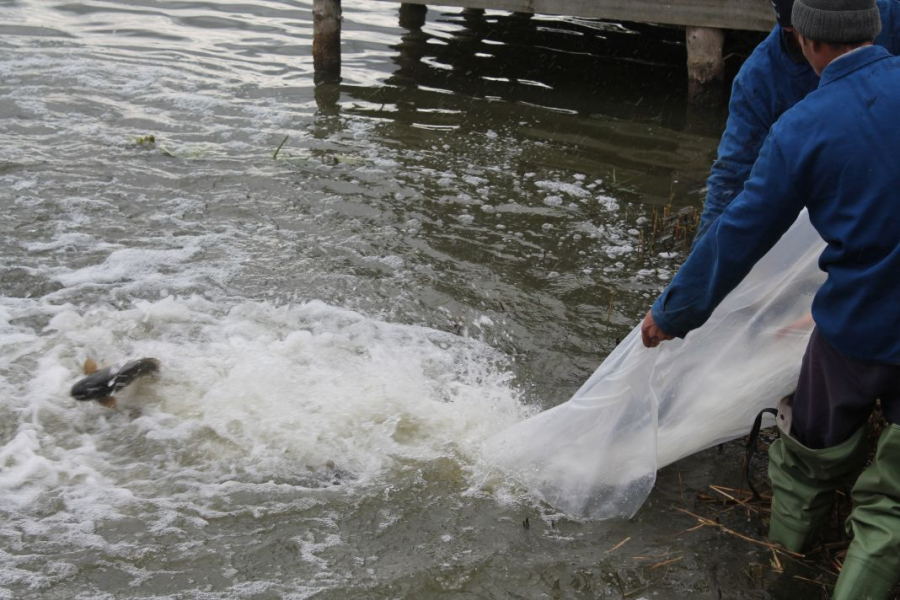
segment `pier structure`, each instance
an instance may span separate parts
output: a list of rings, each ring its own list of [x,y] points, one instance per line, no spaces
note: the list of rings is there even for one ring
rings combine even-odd
[[[724,72],[723,47],[725,30],[770,31],[775,22],[770,0],[441,0],[435,3],[424,0],[406,0],[400,3],[399,17],[401,26],[410,29],[420,28],[424,23],[428,4],[444,7],[457,7],[468,10],[498,10],[521,14],[540,14],[655,24],[685,28],[689,90],[690,97],[701,97],[706,89],[722,81]],[[314,58],[317,82],[340,79],[340,0],[314,0]],[[378,0],[388,2],[397,0]]]

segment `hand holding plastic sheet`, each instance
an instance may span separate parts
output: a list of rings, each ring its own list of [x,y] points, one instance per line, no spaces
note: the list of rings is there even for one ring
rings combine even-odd
[[[794,390],[812,321],[806,320],[814,294],[825,279],[817,261],[825,245],[803,211],[795,224],[714,312],[708,322],[682,340],[670,341],[655,349],[643,348],[640,325],[617,347],[569,401],[522,422],[488,440],[487,451],[504,471],[557,509],[576,516],[598,519],[632,516],[640,507],[654,485],[657,470],[683,457],[747,433],[756,414]]]

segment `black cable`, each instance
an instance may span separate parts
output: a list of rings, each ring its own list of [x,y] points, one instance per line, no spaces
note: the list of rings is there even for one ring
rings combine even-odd
[[[744,478],[753,494],[753,500],[758,501],[762,499],[751,481],[750,474],[751,461],[757,445],[757,441],[761,427],[762,418],[764,414],[770,414],[777,417],[777,409],[773,408],[766,408],[759,412],[755,419],[747,442],[744,463]]]

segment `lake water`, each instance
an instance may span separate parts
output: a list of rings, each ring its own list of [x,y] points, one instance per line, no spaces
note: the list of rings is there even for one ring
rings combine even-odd
[[[696,522],[675,508],[693,508],[696,491],[737,476],[739,448],[703,453],[664,470],[652,498],[631,522],[588,523],[563,517],[491,471],[480,445],[489,435],[568,398],[637,322],[685,256],[682,250],[648,242],[653,221],[670,208],[698,207],[723,121],[722,110],[689,107],[683,48],[679,31],[566,19],[430,9],[421,31],[400,28],[397,3],[344,1],[342,82],[318,87],[312,82],[312,0],[181,1],[149,0],[0,0],[0,587],[0,598],[697,598],[770,598],[790,586],[775,574],[751,577],[771,556],[710,528],[686,533]],[[163,372],[123,390],[114,411],[67,396],[87,357],[108,364],[139,355],[157,357]]]

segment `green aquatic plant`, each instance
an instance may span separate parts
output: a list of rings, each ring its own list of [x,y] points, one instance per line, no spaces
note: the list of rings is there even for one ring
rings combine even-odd
[[[176,157],[175,153],[174,153],[167,148],[158,144],[154,134],[144,135],[134,136],[128,139],[135,145],[149,150],[155,149],[161,154],[168,157]],[[200,155],[200,151],[195,151],[196,156],[190,156],[195,158]]]
[[[281,149],[287,141],[289,137],[289,135],[285,135],[285,136],[274,152],[272,157],[273,159],[277,159],[277,157]]]
[[[154,135],[150,134],[151,135],[139,136],[134,137],[134,141],[137,145],[147,147],[155,146],[156,142],[156,139]]]

